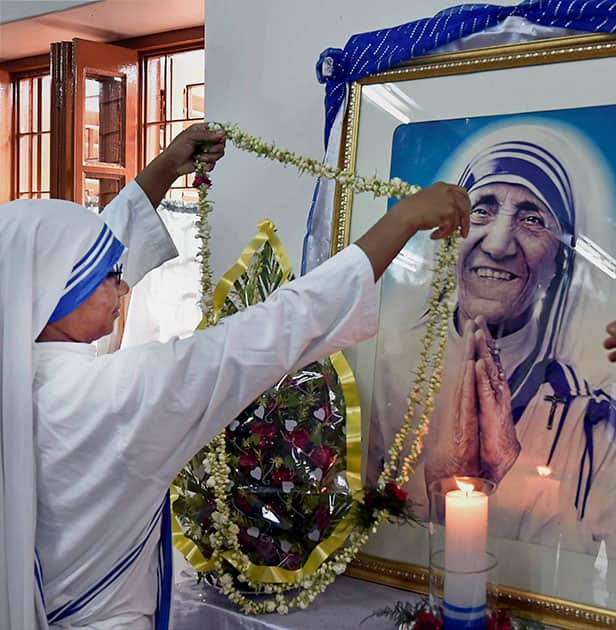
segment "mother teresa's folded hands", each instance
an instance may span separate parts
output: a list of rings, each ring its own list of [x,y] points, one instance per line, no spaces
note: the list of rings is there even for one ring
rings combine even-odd
[[[448,414],[437,434],[433,436],[430,455],[425,467],[426,485],[439,478],[453,476],[482,476],[497,483],[501,481],[516,461],[521,449],[516,433],[511,411],[511,393],[499,359],[499,350],[488,330],[485,320],[481,316],[466,322],[463,335],[464,353],[452,401],[454,406]]]

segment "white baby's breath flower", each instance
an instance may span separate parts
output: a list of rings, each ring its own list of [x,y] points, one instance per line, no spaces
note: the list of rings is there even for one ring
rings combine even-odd
[[[232,586],[233,584],[233,579],[231,575],[227,573],[225,573],[221,576],[220,577],[220,581],[221,585],[226,586]]]
[[[345,571],[346,566],[366,542],[370,531],[374,531],[389,516],[385,510],[377,511],[372,522],[366,529],[354,528],[344,551],[337,554],[336,561],[321,565],[310,579],[302,580],[303,591],[288,604],[283,594],[286,586],[266,584],[263,588],[264,593],[277,593],[275,601],[255,603],[247,599],[234,588],[232,575],[223,572],[222,553],[241,571],[245,572],[249,565],[248,557],[241,551],[238,539],[239,527],[230,520],[230,507],[227,502],[227,492],[234,487],[228,463],[225,434],[221,433],[211,443],[208,454],[196,472],[198,478],[209,475],[205,485],[214,491],[217,506],[212,516],[215,532],[208,537],[214,550],[212,557],[215,571],[220,575],[223,592],[246,613],[276,612],[287,615],[290,605],[305,608],[338,575]],[[415,381],[402,425],[389,450],[389,456],[377,485],[381,491],[392,480],[401,486],[406,482],[422,449],[423,439],[427,431],[436,393],[440,387],[445,345],[450,317],[450,301],[455,289],[455,238],[441,249],[435,269],[429,315]],[[224,130],[229,140],[242,150],[251,151],[260,156],[296,166],[300,171],[335,180],[357,192],[368,191],[375,196],[400,197],[417,192],[419,187],[407,183],[396,177],[389,181],[383,181],[375,176],[367,177],[357,176],[348,169],[341,170],[308,157],[300,156],[245,133],[235,125],[220,123],[216,127]],[[201,294],[200,303],[207,325],[214,324],[212,291],[213,285],[209,244],[211,236],[209,216],[213,208],[207,197],[207,186],[201,186],[199,190],[199,214],[197,222],[198,237],[201,241],[198,256],[201,268]],[[416,406],[421,404],[423,409],[419,422],[413,427]],[[201,534],[201,528],[197,526],[193,528],[195,534]],[[240,582],[247,579],[245,573],[240,573]],[[262,585],[247,581],[254,588]],[[404,448],[407,456],[401,457]]]

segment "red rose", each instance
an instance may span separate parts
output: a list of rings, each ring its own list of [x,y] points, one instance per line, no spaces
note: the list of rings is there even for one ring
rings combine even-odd
[[[192,186],[196,188],[199,188],[204,185],[208,187],[211,186],[211,181],[207,175],[197,175],[194,179]]]
[[[277,550],[273,540],[269,535],[262,535],[255,541],[255,550],[261,555],[265,562],[269,564],[277,561]]]
[[[300,568],[300,558],[297,554],[291,553],[283,553],[282,564],[283,568],[290,570],[296,570]]]
[[[364,504],[368,512],[371,514],[377,506],[378,496],[374,489],[367,489],[364,495]]]
[[[328,470],[332,464],[334,460],[335,455],[334,451],[330,448],[326,446],[321,445],[313,449],[310,455],[310,459],[316,466],[320,468],[324,471]]]
[[[440,630],[443,628],[443,624],[442,620],[434,615],[428,611],[421,611],[417,616],[412,626],[412,630]]]
[[[314,513],[314,521],[316,525],[320,531],[324,531],[330,523],[330,515],[327,507],[323,505],[319,505],[319,506]]]
[[[282,466],[274,471],[271,476],[272,482],[275,485],[280,486],[283,481],[292,481],[295,476],[295,470]]]
[[[197,517],[197,521],[201,524],[202,527],[209,528],[211,524],[211,515],[215,508],[215,503],[212,501],[208,501],[205,505],[200,511]]]
[[[238,463],[240,468],[246,469],[250,470],[259,464],[259,462],[257,458],[254,454],[250,453],[242,453],[239,458]]]
[[[253,511],[253,507],[250,502],[246,493],[240,491],[235,497],[234,501],[236,506],[238,510],[245,514],[249,514]]]
[[[276,428],[270,423],[260,422],[262,423],[255,423],[251,428],[251,433],[256,434],[260,436],[259,447],[268,447],[272,445],[276,436],[277,432]]]
[[[306,429],[300,428],[293,431],[288,434],[289,441],[296,447],[303,451],[309,446],[311,442],[311,438],[309,433]]]
[[[486,630],[512,630],[513,627],[510,618],[504,610],[497,610],[492,613],[488,616],[487,621]]]
[[[252,549],[255,547],[257,540],[252,536],[248,533],[246,528],[240,528],[240,531],[238,535],[238,540],[240,544],[243,549]]]
[[[393,481],[389,481],[385,486],[385,492],[388,497],[396,501],[404,503],[408,498],[408,493],[399,486]]]

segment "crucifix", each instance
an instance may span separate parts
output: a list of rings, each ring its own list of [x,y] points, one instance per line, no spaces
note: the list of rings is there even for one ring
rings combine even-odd
[[[565,404],[569,398],[566,396],[557,396],[556,394],[543,396],[545,401],[551,402],[551,405],[547,425],[547,430],[552,430],[553,426],[554,418],[557,407],[560,404]]]

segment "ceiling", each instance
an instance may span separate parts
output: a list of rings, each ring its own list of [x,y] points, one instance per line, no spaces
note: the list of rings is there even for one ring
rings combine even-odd
[[[107,42],[166,31],[196,26],[204,24],[205,0],[103,0],[63,10],[0,24],[0,62],[48,52],[50,43],[71,39],[75,37],[96,41]],[[0,0],[6,7],[7,0]]]

